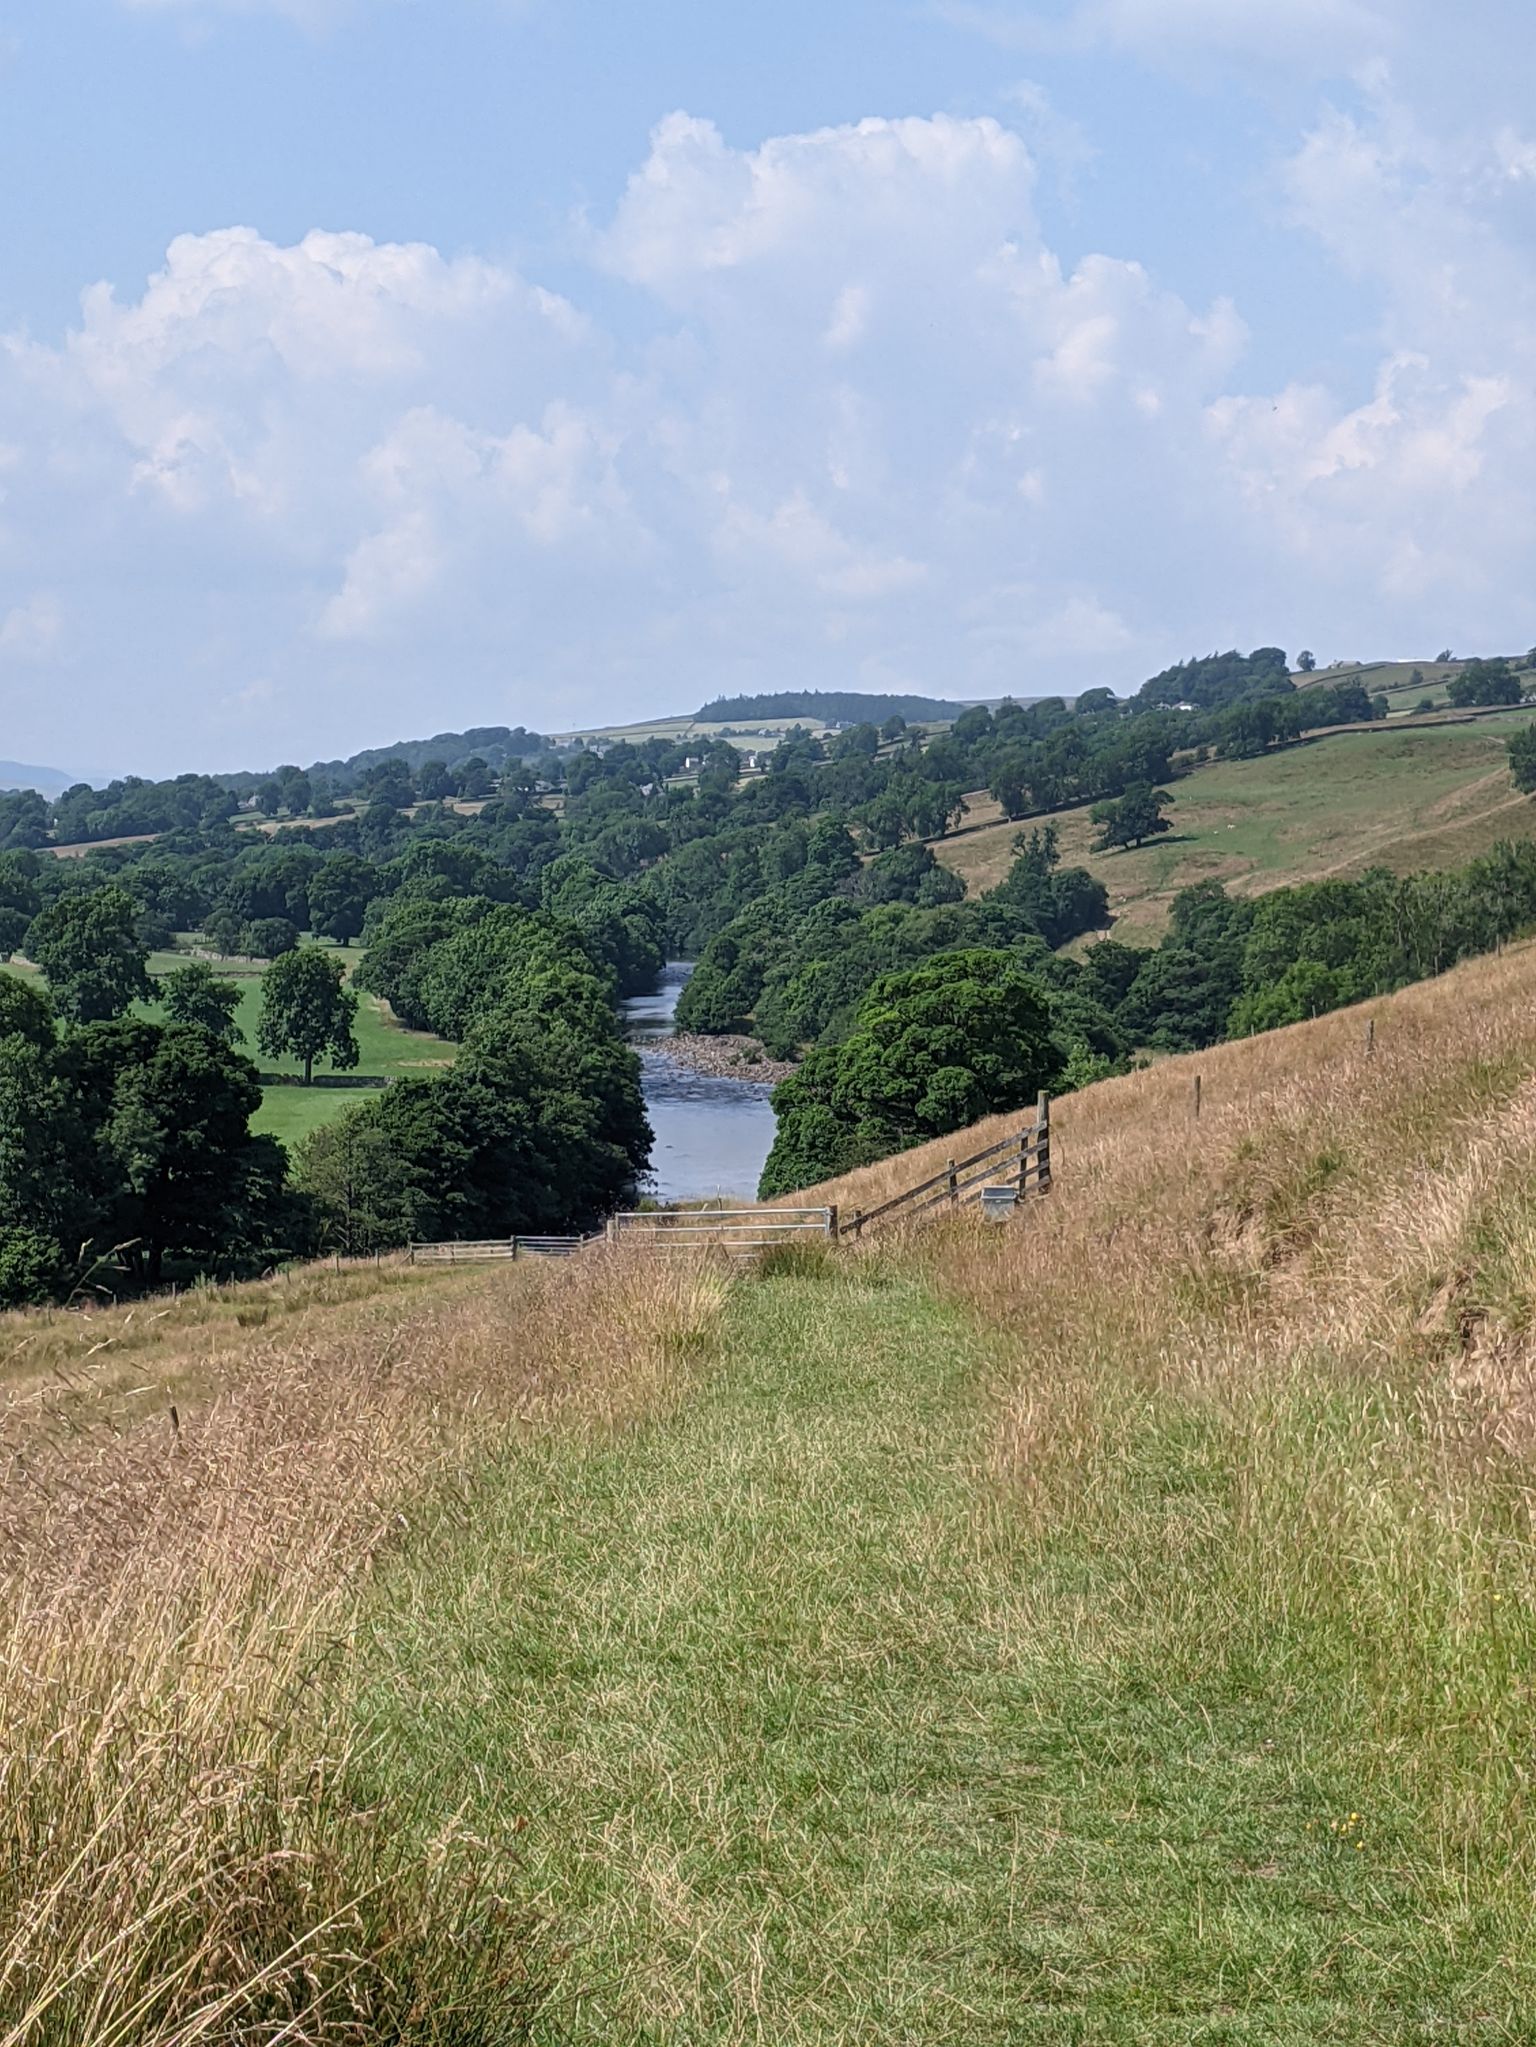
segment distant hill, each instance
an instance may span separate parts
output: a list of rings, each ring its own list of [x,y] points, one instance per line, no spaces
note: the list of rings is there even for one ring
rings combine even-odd
[[[305,771],[341,793],[355,789],[371,767],[390,759],[402,759],[414,774],[426,761],[437,760],[452,769],[477,756],[495,771],[511,758],[526,758],[545,751],[549,743],[545,737],[519,726],[474,728],[370,748],[346,758],[311,763]],[[269,778],[272,770],[260,772],[247,771],[222,775],[217,779],[244,795]]]
[[[0,760],[0,791],[35,790],[51,800],[73,785],[78,778],[53,768]]]
[[[913,695],[884,695],[853,692],[804,691],[721,698],[705,705],[697,715],[699,722],[722,723],[769,719],[802,718],[821,724],[844,722],[879,724],[898,714],[912,723],[948,723],[978,700],[943,700]]]

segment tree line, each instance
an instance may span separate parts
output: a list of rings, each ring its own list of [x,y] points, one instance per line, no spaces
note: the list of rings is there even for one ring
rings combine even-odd
[[[1375,992],[1493,940],[1476,898],[1498,880],[1501,926],[1528,913],[1525,869],[1340,885],[1315,917],[1295,890],[1252,904],[1181,897],[1165,944],[1145,952],[1108,939],[1070,960],[1057,949],[1108,926],[1103,886],[1061,860],[1050,811],[1068,801],[1093,801],[1103,844],[1131,843],[1164,827],[1182,775],[1199,759],[1278,744],[1302,726],[1376,714],[1358,684],[1294,692],[1277,649],[1179,664],[1125,703],[1100,690],[1077,700],[974,708],[929,740],[895,710],[822,739],[791,731],[766,772],[744,779],[737,750],[715,741],[681,782],[678,743],[658,739],[536,760],[468,755],[444,770],[490,791],[470,808],[433,788],[434,754],[360,756],[358,807],[318,825],[239,830],[228,786],[197,776],[66,800],[0,798],[0,957],[20,952],[43,970],[47,1023],[0,1033],[8,1082],[0,1115],[0,1197],[13,1269],[66,1289],[106,1249],[142,1280],[151,1266],[214,1270],[300,1248],[381,1249],[408,1236],[579,1227],[634,1191],[648,1145],[634,1059],[618,1035],[616,1001],[651,986],[666,957],[698,960],[679,1020],[700,1032],[751,1029],[773,1052],[806,1060],[781,1105],[796,1116],[766,1185],[801,1183],[877,1146],[898,1147],[1006,1092],[1078,1084],[1155,1048],[1181,1049]],[[265,960],[267,989],[299,1018],[283,1055],[345,1067],[354,987],[387,999],[399,1019],[458,1045],[456,1064],[377,1093],[290,1156],[233,1131],[260,1076],[229,1028],[233,995],[208,959],[148,985],[146,958],[191,931],[201,952]],[[217,1148],[242,1164],[225,1201],[201,1200],[219,1228],[178,1242],[147,1219],[155,1144],[128,1145],[129,1129],[200,1127],[167,1107],[197,1038],[215,1046],[193,1062],[224,1124]],[[988,786],[1024,824],[1003,884],[970,901],[927,843],[963,815],[964,791]],[[935,1021],[949,1004],[981,1045],[994,981],[1002,1032],[1043,1051],[1013,1068],[940,1060]],[[146,789],[163,793],[160,836],[59,861],[39,849],[51,831],[151,819]],[[80,1203],[38,1192],[63,1169],[26,1103],[56,1101]],[[928,1077],[884,1098],[871,1076],[921,1046]],[[1509,692],[1509,663],[1464,669],[1481,695]],[[305,794],[296,769],[260,798],[287,810]],[[1286,955],[1274,919],[1305,923],[1306,941]],[[361,944],[365,956],[348,986],[334,948]],[[544,768],[559,774],[561,813],[551,808]],[[185,1169],[165,1153],[167,1190]]]

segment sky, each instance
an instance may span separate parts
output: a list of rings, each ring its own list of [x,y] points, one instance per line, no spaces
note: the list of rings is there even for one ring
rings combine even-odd
[[[519,722],[544,732],[692,710],[719,693],[827,687],[988,697],[1133,687],[1172,660],[1221,647],[1278,644],[1328,660],[1523,649],[1536,641],[1536,16],[1505,0],[791,0],[726,7],[713,0],[0,0],[0,755],[94,777],[300,764],[439,730]]]

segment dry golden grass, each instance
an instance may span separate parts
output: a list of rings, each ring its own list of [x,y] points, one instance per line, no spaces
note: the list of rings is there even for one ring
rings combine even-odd
[[[0,1796],[7,1853],[0,1861],[0,2044],[11,2047],[150,2047],[150,2043],[516,2039],[539,1993],[533,1932],[497,1893],[498,1860],[450,1826],[421,1848],[409,1810],[370,1810],[368,1763],[329,1684],[371,1562],[421,1515],[452,1511],[465,1465],[549,1419],[607,1430],[664,1400],[715,1319],[723,1289],[711,1274],[597,1256],[582,1265],[578,1316],[571,1272],[530,1266],[368,1303],[286,1318],[218,1351],[218,1385],[194,1411],[158,1411],[125,1430],[117,1392],[93,1405],[78,1358],[60,1400],[16,1400],[0,1429]],[[151,1387],[179,1383],[190,1332],[167,1324],[133,1361]]]

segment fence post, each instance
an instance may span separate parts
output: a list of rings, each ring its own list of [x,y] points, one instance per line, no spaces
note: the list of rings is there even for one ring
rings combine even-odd
[[[834,1203],[827,1208],[827,1228],[830,1241],[835,1245],[840,1241],[839,1216],[839,1207]]]
[[[1365,1051],[1367,1059],[1374,1057],[1376,1032],[1376,1024],[1374,1017],[1367,1022]]]
[[[856,1208],[851,1226],[850,1233],[856,1237],[861,1236],[863,1224],[863,1209]]]
[[[1051,1183],[1050,1125],[1050,1097],[1048,1092],[1042,1090],[1037,1100],[1036,1125],[1037,1134],[1036,1173],[1037,1191],[1042,1195],[1049,1191]]]
[[[1194,1120],[1200,1120],[1202,1105],[1202,1076],[1198,1072],[1193,1076],[1192,1097],[1192,1109]]]
[[[947,1180],[949,1201],[952,1206],[958,1205],[958,1176],[956,1162],[951,1157],[947,1162]]]

